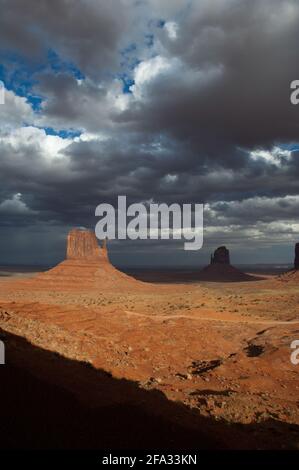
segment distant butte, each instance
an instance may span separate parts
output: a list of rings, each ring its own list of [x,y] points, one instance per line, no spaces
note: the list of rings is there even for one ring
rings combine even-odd
[[[215,250],[214,255],[211,255],[211,264],[218,264],[216,263],[225,264],[230,264],[230,258],[229,251],[225,246],[221,246]]]
[[[211,257],[210,265],[206,266],[202,271],[200,271],[197,277],[198,280],[212,282],[236,282],[260,280],[260,278],[244,273],[230,264],[230,254],[228,249],[224,246],[219,246],[214,252]]]

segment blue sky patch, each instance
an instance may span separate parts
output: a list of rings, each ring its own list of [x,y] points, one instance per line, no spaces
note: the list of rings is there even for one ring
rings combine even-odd
[[[63,139],[79,137],[82,133],[81,131],[74,129],[62,129],[58,131],[53,128],[49,127],[45,127],[40,129],[44,129],[47,135],[57,136]]]
[[[59,56],[53,49],[49,49],[48,52],[47,56],[48,60],[48,63],[52,71],[57,74],[58,73],[67,73],[75,77],[76,79],[81,80],[85,79],[85,77],[83,73],[71,62],[66,61],[62,60]]]

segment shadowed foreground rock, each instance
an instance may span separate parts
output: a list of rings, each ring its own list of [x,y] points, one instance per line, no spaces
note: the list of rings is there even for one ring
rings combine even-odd
[[[104,370],[97,370],[87,363],[69,359],[54,352],[37,347],[22,337],[5,332],[7,350],[10,360],[1,373],[0,399],[2,404],[0,428],[1,449],[162,449],[169,449],[179,451],[187,449],[268,449],[293,448],[298,430],[298,426],[271,419],[250,425],[228,424],[209,417],[200,416],[198,412],[182,404],[170,400],[159,390],[143,390],[138,383],[130,380],[116,378]]]

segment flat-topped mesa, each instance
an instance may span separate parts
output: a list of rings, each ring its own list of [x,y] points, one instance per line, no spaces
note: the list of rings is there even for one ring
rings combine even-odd
[[[107,256],[106,246],[104,250],[99,247],[97,239],[95,235],[92,231],[86,230],[76,229],[72,229],[69,233],[67,237],[67,260],[97,261]]]
[[[295,270],[299,270],[299,243],[296,243],[295,248],[295,255],[294,268]]]
[[[211,255],[211,264],[230,264],[230,259],[229,250],[224,246],[220,246],[222,247],[219,247],[215,250],[214,255]]]

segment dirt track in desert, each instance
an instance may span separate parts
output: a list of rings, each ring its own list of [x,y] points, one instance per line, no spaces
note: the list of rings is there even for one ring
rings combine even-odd
[[[118,272],[107,261],[103,261],[104,271],[90,262],[83,264],[66,261],[49,273],[44,273],[29,279],[0,281],[0,326],[5,334],[26,338],[30,344],[47,351],[54,352],[67,359],[87,363],[96,370],[104,371],[114,378],[130,380],[146,391],[158,390],[172,403],[182,403],[201,419],[205,418],[224,427],[229,434],[232,426],[243,426],[236,440],[229,444],[233,447],[268,448],[299,448],[299,384],[298,367],[291,363],[291,342],[299,338],[299,320],[298,316],[299,294],[298,274],[279,278],[269,277],[265,280],[237,283],[209,283],[199,282],[171,285],[144,283],[122,274],[118,280]],[[38,377],[55,384],[58,380],[54,372],[18,356],[18,342],[14,341],[10,347],[15,361]],[[83,402],[96,402],[98,407],[103,405],[97,394],[88,394],[77,384],[76,379],[68,377],[57,382]],[[118,405],[126,399],[112,396],[109,398]],[[251,427],[250,438],[245,426]]]

